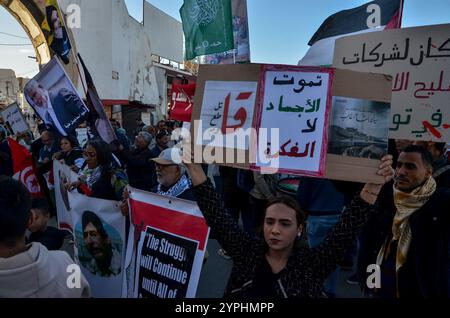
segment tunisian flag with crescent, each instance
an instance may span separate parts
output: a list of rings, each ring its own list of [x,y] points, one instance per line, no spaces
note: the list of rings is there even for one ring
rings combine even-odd
[[[21,145],[14,140],[8,137],[8,141],[11,151],[13,163],[14,174],[13,178],[23,183],[30,193],[32,197],[43,197],[40,185],[34,169],[33,160],[31,155],[26,148]]]

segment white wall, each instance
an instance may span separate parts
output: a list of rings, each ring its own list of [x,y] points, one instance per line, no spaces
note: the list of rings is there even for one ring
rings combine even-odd
[[[152,53],[159,56],[182,64],[184,60],[183,55],[183,36],[182,23],[145,1],[144,4],[144,25],[145,31],[149,37],[152,45]]]
[[[69,4],[78,4],[81,8],[81,29],[72,29],[78,51],[82,56],[93,78],[101,99],[124,100],[136,101],[149,105],[159,105],[159,95],[153,65],[151,61],[151,52],[150,41],[142,25],[129,16],[124,0],[60,0],[61,8],[64,12]],[[112,72],[119,72],[119,80],[113,79]]]

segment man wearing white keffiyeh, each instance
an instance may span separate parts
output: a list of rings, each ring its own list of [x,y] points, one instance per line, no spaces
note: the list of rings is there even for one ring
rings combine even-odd
[[[388,298],[449,297],[450,287],[449,270],[450,266],[449,253],[450,221],[450,189],[437,187],[436,183],[433,177],[433,159],[431,155],[425,148],[414,145],[403,150],[399,157],[395,173],[394,183],[387,184],[383,187],[362,190],[368,198],[372,198],[372,203],[376,203],[374,207],[377,211],[368,222],[362,232],[361,249],[362,254],[358,260],[358,267],[361,283],[368,283],[364,279],[367,266],[375,263],[381,267],[381,286],[377,286],[375,295]]]
[[[186,169],[181,160],[181,150],[177,148],[170,148],[162,151],[159,157],[152,159],[155,162],[157,179],[158,185],[154,192],[160,195],[175,197],[188,200],[195,201],[195,197],[192,190],[192,184],[189,178],[186,174]]]

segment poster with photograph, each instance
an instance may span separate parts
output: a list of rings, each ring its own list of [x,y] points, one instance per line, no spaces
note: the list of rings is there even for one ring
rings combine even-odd
[[[61,135],[65,136],[73,132],[87,117],[89,110],[78,93],[64,69],[57,58],[53,58],[33,79],[28,82],[24,89],[24,95],[28,102],[37,114],[47,126],[51,130],[56,131]]]
[[[67,64],[70,62],[70,58],[71,44],[68,35],[63,16],[61,13],[57,0],[40,0],[45,2],[45,18],[41,26],[42,29],[46,35],[48,45],[55,54],[59,56],[64,63]]]
[[[382,157],[387,154],[388,146],[388,139],[390,107],[389,103],[378,102],[352,98],[335,96],[333,99],[333,109],[330,127],[329,138],[328,153],[332,154],[362,158],[376,159],[381,160]]]
[[[117,298],[122,296],[122,284],[126,243],[125,238],[125,218],[122,216],[118,202],[98,199],[85,196],[75,190],[70,192],[65,189],[64,184],[75,181],[77,177],[68,166],[62,164],[58,161],[54,161],[55,194],[59,227],[70,231],[74,236],[74,258],[91,286],[91,293],[93,298]]]

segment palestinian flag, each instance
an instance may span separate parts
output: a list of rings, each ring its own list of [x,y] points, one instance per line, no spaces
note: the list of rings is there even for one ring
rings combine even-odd
[[[335,42],[340,37],[359,34],[367,32],[380,31],[387,29],[391,29],[400,28],[403,8],[403,0],[375,0],[356,8],[342,11],[328,17],[316,32],[308,43],[311,47],[303,59],[299,61],[298,65],[313,66],[332,66]]]

